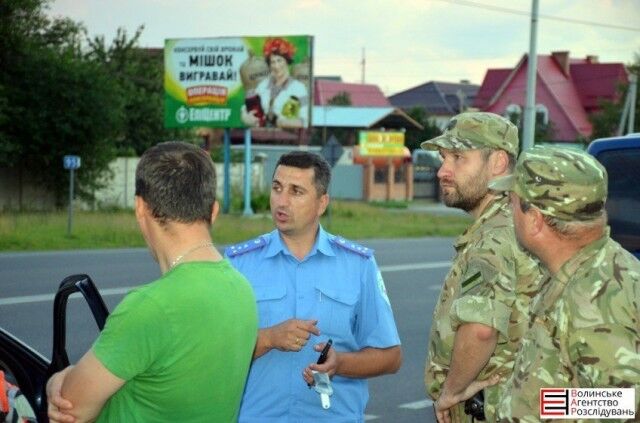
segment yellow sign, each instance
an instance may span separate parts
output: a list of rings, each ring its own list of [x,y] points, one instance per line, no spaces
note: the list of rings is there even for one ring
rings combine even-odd
[[[359,151],[362,156],[404,156],[404,148],[405,136],[404,132],[363,131],[359,131]]]

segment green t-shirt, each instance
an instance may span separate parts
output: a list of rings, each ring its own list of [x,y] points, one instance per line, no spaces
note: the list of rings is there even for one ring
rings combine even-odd
[[[240,402],[257,336],[257,314],[255,297],[246,279],[225,260],[217,262],[188,262],[177,266],[155,281],[136,289],[128,294],[109,317],[104,329],[93,346],[93,351],[102,364],[112,373],[127,382],[106,403],[98,418],[98,422],[157,422],[164,421],[197,422],[237,422]]]

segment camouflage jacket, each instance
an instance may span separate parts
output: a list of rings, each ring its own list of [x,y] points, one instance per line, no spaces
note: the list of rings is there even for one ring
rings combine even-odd
[[[502,387],[501,398],[497,412],[500,421],[539,422],[539,389],[547,387],[635,387],[636,413],[640,399],[640,262],[607,235],[586,246],[564,264],[557,274],[545,282],[540,294],[534,301],[528,329],[517,357],[512,376]]]
[[[425,382],[428,395],[434,399],[438,398],[449,368],[456,329],[462,323],[478,322],[494,328],[499,332],[498,344],[493,356],[478,378],[483,379],[498,373],[506,377],[511,373],[515,354],[527,326],[530,301],[537,293],[542,279],[538,262],[519,248],[515,237],[510,206],[506,196],[501,196],[487,206],[479,218],[456,240],[455,247],[457,252],[451,269],[447,276],[433,315],[425,374]],[[485,413],[491,418],[497,399],[498,387],[491,387],[485,391]],[[452,410],[452,416],[464,415],[461,405],[458,410]],[[464,417],[460,419],[453,417],[458,421],[465,421]]]

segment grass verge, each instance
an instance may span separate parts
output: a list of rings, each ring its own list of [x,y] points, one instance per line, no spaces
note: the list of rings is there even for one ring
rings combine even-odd
[[[113,212],[75,212],[74,217],[72,235],[67,237],[67,212],[45,213],[0,213],[0,251],[28,251],[113,248],[144,247],[145,243],[140,233],[132,211],[117,211]],[[457,236],[471,223],[469,218],[457,216],[438,216],[381,208],[364,203],[333,201],[332,206],[330,227],[327,215],[323,216],[322,223],[329,231],[353,239],[418,237],[427,236]],[[237,215],[220,215],[212,230],[214,241],[218,244],[228,244],[242,241],[272,230],[273,224],[269,215],[258,215],[248,218]]]

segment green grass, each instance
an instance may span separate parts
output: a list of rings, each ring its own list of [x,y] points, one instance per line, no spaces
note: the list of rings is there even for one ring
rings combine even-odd
[[[76,212],[74,216],[72,236],[67,236],[67,212],[45,213],[0,213],[0,251],[18,251],[141,247],[146,245],[139,231],[133,212],[129,211],[117,211],[113,212]],[[383,208],[359,202],[337,202],[332,203],[330,227],[326,213],[321,222],[331,232],[353,239],[417,237],[428,236],[458,236],[470,223],[470,218],[455,216],[437,216]],[[257,215],[249,218],[233,215],[220,215],[212,230],[213,238],[217,244],[229,244],[251,238],[274,229],[269,215]]]

